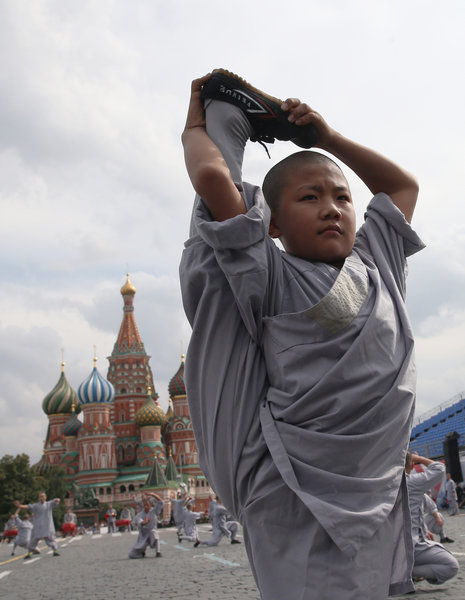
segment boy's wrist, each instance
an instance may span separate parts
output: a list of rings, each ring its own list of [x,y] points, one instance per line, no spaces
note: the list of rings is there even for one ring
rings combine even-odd
[[[322,136],[318,143],[318,147],[330,153],[335,156],[338,156],[342,150],[344,141],[346,141],[346,138],[336,130],[330,129]]]

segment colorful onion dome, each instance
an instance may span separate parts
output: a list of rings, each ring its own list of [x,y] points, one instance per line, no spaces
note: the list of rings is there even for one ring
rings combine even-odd
[[[186,395],[186,390],[184,382],[184,353],[181,356],[181,363],[179,368],[177,372],[170,381],[168,388],[170,399],[177,396]]]
[[[56,468],[55,467],[55,466],[48,462],[44,451],[41,458],[37,463],[32,466],[32,468],[37,474],[41,475],[45,475],[49,473]]]
[[[162,408],[156,404],[151,395],[151,389],[149,386],[148,391],[148,395],[144,404],[137,412],[135,416],[135,423],[141,427],[148,426],[164,426],[167,420],[164,412]]]
[[[61,362],[62,369],[60,377],[56,385],[44,398],[42,404],[42,408],[46,415],[58,414],[71,412],[73,403],[78,406],[78,400],[75,390],[71,387],[66,378],[64,371],[65,362]]]
[[[125,284],[122,287],[120,291],[123,296],[126,295],[130,295],[134,296],[136,292],[136,288],[135,287],[130,281],[129,277],[129,273],[128,272],[127,277]]]
[[[112,384],[98,372],[96,365],[97,359],[94,357],[94,366],[92,372],[86,380],[80,384],[77,393],[80,402],[84,405],[99,403],[111,403],[115,396],[115,391]]]
[[[76,437],[79,431],[82,426],[82,422],[77,418],[73,405],[73,409],[71,417],[68,420],[63,426],[63,433],[65,437]]]

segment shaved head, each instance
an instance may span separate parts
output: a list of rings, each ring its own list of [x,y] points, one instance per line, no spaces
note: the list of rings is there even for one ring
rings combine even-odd
[[[300,151],[289,156],[282,160],[270,169],[263,181],[262,190],[266,201],[271,210],[275,214],[279,213],[280,198],[282,190],[286,188],[289,182],[290,177],[294,171],[300,168],[311,164],[316,165],[330,165],[335,166],[339,171],[340,169],[337,163],[325,155],[312,151]]]

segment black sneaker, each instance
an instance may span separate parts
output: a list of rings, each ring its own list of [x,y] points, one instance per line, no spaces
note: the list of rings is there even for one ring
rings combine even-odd
[[[157,558],[162,557],[162,556],[161,552],[157,552],[156,555]]]
[[[57,552],[59,551],[54,550],[56,551],[53,551],[53,556],[59,556],[61,555]]]
[[[240,541],[236,539],[232,539],[231,542],[231,544],[238,544],[242,543]]]
[[[303,148],[311,148],[316,142],[319,136],[316,129],[312,124],[301,126],[288,122],[288,113],[281,109],[282,100],[268,95],[255,88],[238,76],[224,69],[215,69],[203,87],[201,96],[202,100],[215,99],[227,102],[239,107],[244,111],[254,130],[251,141],[273,143],[275,139],[286,141],[290,141]]]
[[[198,539],[193,545],[194,548],[195,546],[195,548],[199,546],[200,542]]]
[[[446,537],[440,539],[440,543],[454,543],[454,540],[453,540],[446,536]]]
[[[25,557],[24,555],[24,560],[27,560],[31,558],[31,555],[28,553]]]

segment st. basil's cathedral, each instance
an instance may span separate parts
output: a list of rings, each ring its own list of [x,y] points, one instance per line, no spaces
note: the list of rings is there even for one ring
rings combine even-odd
[[[134,316],[134,297],[137,291],[128,277],[120,292],[124,300],[122,322],[112,353],[108,358],[109,367],[106,379],[98,370],[96,357],[89,377],[80,384],[76,393],[67,380],[63,363],[60,377],[56,385],[44,398],[42,407],[49,420],[43,455],[37,467],[44,468],[59,466],[64,469],[71,488],[85,490],[102,503],[116,502],[126,504],[131,502],[135,493],[144,488],[154,489],[165,499],[168,512],[169,500],[182,482],[186,485],[189,495],[196,498],[196,510],[206,510],[212,491],[199,467],[198,453],[190,418],[184,381],[184,358],[169,384],[169,407],[166,415],[159,404],[148,356],[142,342]]]

